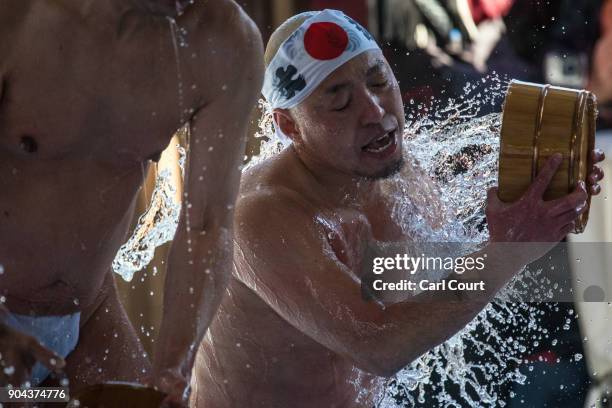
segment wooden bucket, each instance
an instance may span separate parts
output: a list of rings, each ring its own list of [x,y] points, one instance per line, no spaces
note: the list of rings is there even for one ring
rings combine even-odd
[[[124,408],[158,408],[165,397],[164,393],[142,385],[138,384],[122,382],[107,382],[109,383],[91,385],[83,388],[78,392],[71,396],[70,402],[68,403],[67,408],[115,408],[119,407]]]
[[[591,152],[594,147],[597,109],[595,95],[585,90],[578,90],[516,81],[512,81],[507,92],[503,112],[499,167],[499,199],[505,202],[513,202],[521,197],[535,178],[548,158],[555,153],[560,153],[564,156],[562,163],[544,195],[545,201],[562,197],[573,191],[580,180],[585,181],[592,166]],[[586,210],[576,221],[575,233],[583,232],[588,220],[590,197],[589,193]]]

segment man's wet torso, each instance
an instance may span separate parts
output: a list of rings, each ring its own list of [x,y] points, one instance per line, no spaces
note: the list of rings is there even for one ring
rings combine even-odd
[[[10,310],[18,313],[67,314],[93,303],[119,246],[124,242],[137,195],[151,159],[156,159],[169,142],[173,133],[202,101],[201,89],[191,89],[193,64],[205,56],[206,49],[179,48],[182,80],[186,89],[179,89],[177,65],[169,21],[166,17],[147,15],[125,6],[129,2],[61,2],[40,0],[7,3],[0,7],[0,78],[1,84],[0,111],[0,262],[4,271],[0,276],[0,287]],[[190,39],[196,42],[200,33],[191,29]]]
[[[305,407],[372,408],[381,397],[386,380],[361,370],[350,360],[330,350],[290,324],[277,313],[253,290],[240,281],[239,275],[257,275],[244,257],[238,243],[234,253],[236,273],[231,282],[224,299],[199,353],[194,378],[198,379],[193,394],[197,396],[197,407],[215,407],[220,408],[240,406],[276,408],[285,407]],[[290,188],[297,193],[305,207],[311,208],[313,222],[320,222],[331,247],[339,260],[349,266],[353,266],[352,249],[357,232],[352,225],[343,224],[336,214],[349,212],[367,218],[372,227],[373,238],[382,241],[394,241],[399,235],[397,225],[389,222],[389,212],[381,202],[373,202],[361,208],[336,208],[329,203],[304,172],[303,166],[286,151],[243,175],[241,197],[260,190],[264,194]],[[271,245],[262,240],[253,245]],[[261,263],[272,263],[275,259],[265,259]],[[243,220],[236,218],[237,229]],[[271,213],[260,216],[271,217],[276,216]],[[293,305],[278,305],[290,309]],[[270,284],[262,281],[261,285]]]

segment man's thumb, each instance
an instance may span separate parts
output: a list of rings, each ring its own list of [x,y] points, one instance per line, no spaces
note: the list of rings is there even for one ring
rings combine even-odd
[[[487,195],[487,205],[488,207],[495,206],[499,205],[500,201],[498,195],[498,187],[493,187],[488,190]]]

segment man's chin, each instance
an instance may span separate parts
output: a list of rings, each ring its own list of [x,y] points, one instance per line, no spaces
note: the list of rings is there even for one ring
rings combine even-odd
[[[390,178],[394,176],[399,173],[402,169],[405,163],[403,157],[401,157],[395,161],[381,170],[373,174],[359,174],[363,177],[369,180],[381,180]]]

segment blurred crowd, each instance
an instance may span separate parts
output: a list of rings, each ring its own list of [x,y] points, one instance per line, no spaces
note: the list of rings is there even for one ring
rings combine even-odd
[[[461,94],[465,83],[493,72],[503,77],[576,88],[589,88],[599,97],[601,127],[611,127],[610,107],[612,86],[610,77],[612,60],[609,55],[612,44],[612,2],[597,0],[570,0],[548,1],[518,0],[379,0],[370,3],[370,26],[387,45],[388,57],[393,61],[406,98],[423,101],[442,94],[453,96]]]

